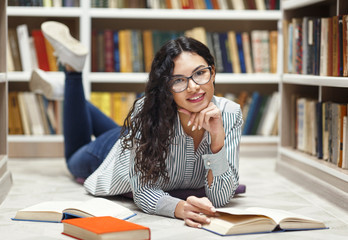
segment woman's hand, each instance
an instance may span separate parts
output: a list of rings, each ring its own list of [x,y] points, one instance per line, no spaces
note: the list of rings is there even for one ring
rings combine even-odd
[[[200,112],[194,113],[182,108],[178,109],[178,111],[190,117],[189,118],[188,126],[192,126],[192,131],[203,128],[210,133],[212,139],[211,144],[211,149],[213,153],[217,152],[221,149],[224,144],[224,140],[225,136],[222,119],[222,115],[220,109],[211,101],[208,106]]]
[[[184,220],[186,225],[193,227],[201,228],[203,223],[204,224],[210,223],[210,219],[209,216],[214,216],[216,215],[216,211],[214,207],[208,198],[204,197],[202,198],[198,198],[194,196],[189,196],[186,201],[183,201],[179,202],[175,210],[175,216]]]

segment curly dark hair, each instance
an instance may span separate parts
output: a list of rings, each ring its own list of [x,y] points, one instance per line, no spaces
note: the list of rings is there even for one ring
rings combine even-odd
[[[124,149],[131,149],[135,144],[135,171],[141,174],[141,180],[142,184],[151,184],[162,178],[167,182],[169,179],[165,161],[169,153],[169,147],[172,141],[177,113],[177,107],[175,102],[169,85],[174,68],[174,64],[173,60],[183,52],[193,52],[204,58],[208,65],[215,67],[214,58],[206,45],[192,38],[186,37],[180,37],[166,42],[155,55],[151,68],[145,90],[145,94],[140,109],[138,106],[139,99],[135,102],[126,119],[125,118],[122,134],[123,138],[122,145]]]

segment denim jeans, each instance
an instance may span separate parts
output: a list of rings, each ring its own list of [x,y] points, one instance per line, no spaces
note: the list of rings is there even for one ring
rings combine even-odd
[[[86,178],[90,175],[100,166],[112,147],[119,138],[121,129],[112,119],[108,117],[97,108],[85,99],[85,96],[83,86],[82,73],[72,72],[65,72],[65,87],[63,121],[63,126],[65,154],[68,169],[76,178]],[[92,142],[92,135],[96,138]]]

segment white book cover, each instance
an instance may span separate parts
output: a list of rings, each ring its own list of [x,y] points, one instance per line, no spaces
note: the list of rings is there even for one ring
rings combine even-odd
[[[232,0],[233,5],[233,9],[236,10],[245,10],[245,8],[244,1],[242,0]]]
[[[31,72],[32,70],[31,56],[30,43],[29,36],[28,27],[26,24],[22,24],[22,25],[17,26],[16,30],[17,30],[18,41],[20,53],[22,67],[23,71],[27,72]]]

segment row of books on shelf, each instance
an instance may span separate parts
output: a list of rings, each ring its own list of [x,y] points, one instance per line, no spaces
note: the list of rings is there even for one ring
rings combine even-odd
[[[239,104],[242,110],[243,118],[242,134],[245,135],[272,136],[278,135],[278,118],[280,106],[280,96],[278,91],[274,92],[271,94],[262,94],[257,91],[250,93],[246,91],[242,91],[237,95],[231,93],[221,94],[217,94],[217,96],[222,96],[226,98]]]
[[[110,29],[102,30],[92,30],[92,72],[146,72],[150,71],[152,60],[154,55],[160,47],[168,40],[184,35],[192,37],[206,44],[210,49],[216,60],[216,68],[218,72],[233,73],[277,73],[277,31],[259,30],[253,30],[250,32],[237,32],[232,30],[225,32],[208,32],[202,27],[197,27],[184,32],[152,30],[136,30],[132,29],[114,30]]]
[[[30,92],[24,92],[10,91],[8,95],[9,115],[9,135],[39,135],[62,134],[63,124],[62,125],[63,107],[63,101],[51,100],[47,100],[43,95]],[[257,92],[249,93],[243,90],[237,97],[233,94],[218,94],[218,96],[223,96],[240,104],[242,109],[244,123],[242,133],[244,135],[255,135],[266,136],[277,135],[278,131],[279,96],[278,92],[268,95],[264,95]],[[135,100],[143,95],[143,93],[127,92],[91,92],[90,102],[101,110],[105,114],[112,119],[118,124],[122,126],[127,115]]]
[[[8,131],[10,135],[37,135],[62,134],[63,125],[62,121],[63,101],[56,101],[48,100],[42,95],[31,92],[22,92],[10,91],[8,95]]]
[[[27,24],[22,24],[14,28],[8,28],[7,61],[7,67],[8,71],[23,71],[30,72],[34,69],[39,68],[46,71],[58,71],[59,67],[52,45],[44,37],[42,31],[39,29],[35,29],[31,30],[31,34],[29,34],[29,30]]]
[[[275,10],[279,9],[279,4],[280,0],[110,0],[106,1],[100,0],[92,0],[91,7],[100,8],[139,8],[162,9],[220,9],[225,10],[229,9],[238,10],[244,10],[248,9],[253,10]]]
[[[284,20],[284,72],[290,73],[303,74],[326,76],[348,76],[348,15],[339,15],[341,16],[325,17],[313,17],[293,18],[289,20]]]
[[[124,121],[127,116],[129,111],[133,105],[134,101],[138,98],[140,98],[144,93],[126,92],[91,92],[90,101],[94,105],[99,109],[106,115],[115,121],[118,125],[123,126]]]
[[[348,137],[347,114],[347,103],[337,103],[329,101],[325,102],[321,102],[314,99],[293,96],[293,100],[295,105],[295,132],[296,148],[299,150],[329,162],[341,168],[348,169]]]
[[[8,0],[8,6],[16,6],[35,7],[78,7],[79,5],[79,0]]]

